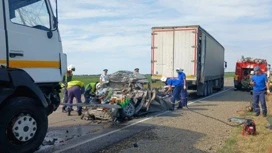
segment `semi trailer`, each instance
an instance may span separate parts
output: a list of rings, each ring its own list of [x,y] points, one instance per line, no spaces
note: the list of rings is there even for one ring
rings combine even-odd
[[[202,96],[206,96],[212,94],[215,89],[221,90],[224,86],[224,70],[227,65],[224,59],[225,52],[223,46],[211,35],[199,25],[193,25],[191,26],[160,27],[153,27],[151,35],[152,36],[151,47],[151,77],[154,81],[158,80],[162,77],[167,77],[172,78],[177,76],[175,69],[178,68],[182,68],[187,76],[186,80],[187,82],[187,89],[197,91],[197,95]]]

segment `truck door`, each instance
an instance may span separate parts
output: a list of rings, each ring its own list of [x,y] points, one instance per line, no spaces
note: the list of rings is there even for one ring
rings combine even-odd
[[[0,16],[0,34],[1,32],[0,39],[0,65],[6,66],[6,61],[7,63],[6,58],[6,43],[4,25],[4,18],[3,20],[4,15],[3,13],[5,12],[1,11]],[[0,6],[1,10],[5,10],[3,8],[2,2],[0,2]]]
[[[174,46],[174,54],[175,58],[174,63],[174,68],[182,68],[186,74],[187,76],[187,80],[195,80],[196,78],[196,74],[197,64],[196,66],[197,58],[197,30],[194,28],[187,28],[185,29],[175,29]]]
[[[53,29],[53,14],[51,9],[48,4],[48,0],[8,0],[8,3],[6,3],[6,16],[8,45],[8,66],[14,68],[20,68],[25,70],[33,78],[36,83],[43,82],[41,83],[50,82],[58,82],[61,78],[61,74],[60,69],[61,65],[60,61],[61,57],[60,53],[62,52],[61,44],[58,32],[57,30],[53,30],[50,37],[49,29]]]
[[[152,74],[157,75],[160,77],[163,76],[170,77],[174,77],[175,73],[173,73],[174,68],[173,65],[174,60],[173,57],[173,30],[155,30],[153,31],[152,49],[152,72],[153,70]]]

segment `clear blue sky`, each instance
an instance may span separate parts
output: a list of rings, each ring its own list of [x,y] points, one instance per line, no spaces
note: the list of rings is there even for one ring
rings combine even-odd
[[[261,58],[266,58],[272,65],[272,42],[272,0],[205,0],[75,0],[59,0],[59,10],[60,28],[63,44],[63,48],[68,56],[68,64],[74,64],[76,67],[76,74],[100,74],[104,68],[109,69],[109,74],[119,70],[132,70],[136,67],[139,67],[141,73],[150,73],[151,27],[158,26],[200,25],[218,40],[225,48],[225,59],[228,63],[228,67],[226,71],[234,71],[235,63],[242,55]]]

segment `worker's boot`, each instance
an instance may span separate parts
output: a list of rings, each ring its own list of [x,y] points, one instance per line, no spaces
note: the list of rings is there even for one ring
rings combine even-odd
[[[177,109],[182,109],[183,107],[183,101],[178,101],[178,105]]]
[[[67,113],[66,108],[67,107],[62,107],[62,113]]]
[[[82,115],[82,111],[78,111],[78,116],[81,116]]]
[[[71,116],[71,110],[72,109],[68,108],[67,115],[70,116]]]
[[[175,104],[172,104],[172,106],[170,110],[173,111],[175,110]]]

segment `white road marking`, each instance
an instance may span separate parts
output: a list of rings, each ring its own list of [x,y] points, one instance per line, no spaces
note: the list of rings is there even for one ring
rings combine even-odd
[[[119,129],[114,130],[109,132],[92,138],[79,143],[73,145],[68,147],[61,150],[56,151],[53,153],[59,153],[64,152],[77,147],[93,141],[98,139],[109,135],[120,131],[128,128],[138,124],[146,121],[156,117],[160,116],[169,112],[171,111],[166,111],[161,113],[160,113],[154,116],[143,119],[134,123],[128,125]],[[209,96],[196,100],[189,103],[187,104],[190,105],[194,103],[202,101],[202,100],[210,98],[215,96],[226,92],[234,88],[229,88],[231,89],[227,89],[222,91]]]

